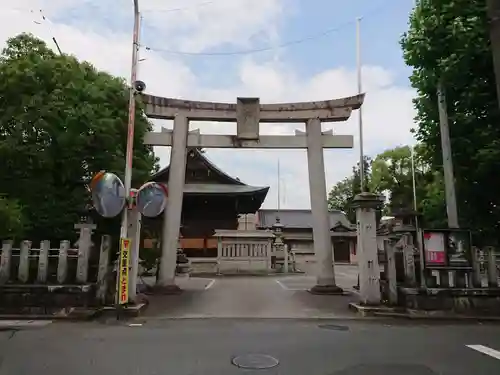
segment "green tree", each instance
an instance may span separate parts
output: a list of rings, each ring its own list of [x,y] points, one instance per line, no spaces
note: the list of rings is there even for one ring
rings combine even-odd
[[[494,177],[500,168],[500,119],[498,107],[486,9],[486,0],[444,0],[440,1],[419,1],[418,7],[410,16],[408,32],[403,35],[401,42],[406,63],[414,69],[410,79],[417,93],[414,103],[417,111],[415,135],[424,146],[426,160],[434,170],[442,170],[438,106],[436,88],[440,80],[446,92],[446,103],[449,116],[451,145],[461,226],[474,229],[480,239],[492,243],[497,240],[500,227],[500,199],[498,194],[500,181]]]
[[[21,206],[15,201],[0,196],[0,240],[11,239],[16,239],[23,234],[24,229],[24,217]]]
[[[408,209],[414,207],[413,188],[413,177],[412,173],[411,148],[408,146],[402,146],[387,150],[376,156],[372,164],[371,190],[384,193],[389,197],[390,206],[396,208],[403,208]],[[417,170],[417,163],[415,163],[415,174],[416,180],[421,180],[416,176],[422,174],[421,170]]]
[[[97,70],[88,62],[80,62],[73,56],[55,54],[44,42],[28,34],[22,34],[8,40],[0,59],[0,161],[0,192],[17,201],[24,209],[27,227],[26,237],[32,240],[53,239],[72,239],[74,234],[73,226],[85,212],[89,199],[87,184],[92,176],[101,169],[112,172],[123,178],[128,115],[128,89],[124,80]],[[158,165],[151,147],[143,145],[142,138],[153,127],[144,116],[141,105],[138,100],[136,115],[133,166],[133,186],[140,185]],[[116,221],[106,220],[106,224],[115,225]]]
[[[352,174],[333,186],[328,195],[328,206],[330,210],[339,210],[345,213],[351,222],[355,222],[355,212],[350,206],[352,199],[361,192],[361,183],[359,161],[356,166],[352,168]],[[370,184],[371,163],[371,159],[365,156],[364,161],[364,168],[366,185],[368,189]]]
[[[372,164],[371,185],[371,190],[384,194],[388,199],[386,213],[390,214],[392,210],[407,209],[413,210],[415,205],[414,198],[412,163],[412,151],[410,146],[401,146],[387,150],[376,156]],[[445,220],[444,186],[442,176],[439,172],[433,172],[424,157],[424,147],[420,144],[414,147],[414,158],[415,192],[417,203],[417,211],[423,215],[425,225],[429,227],[443,227]]]

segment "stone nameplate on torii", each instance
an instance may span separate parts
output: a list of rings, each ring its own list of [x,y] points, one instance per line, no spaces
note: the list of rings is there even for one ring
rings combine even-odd
[[[238,140],[251,140],[255,141],[259,140],[260,105],[260,101],[259,98],[237,98],[237,136]]]

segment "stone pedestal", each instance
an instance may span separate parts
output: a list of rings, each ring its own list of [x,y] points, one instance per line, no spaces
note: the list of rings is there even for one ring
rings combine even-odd
[[[352,205],[356,209],[357,231],[357,253],[359,273],[359,292],[361,304],[368,305],[379,305],[381,301],[380,282],[380,269],[378,261],[376,231],[377,227],[376,216],[376,210],[382,203],[380,196],[370,193],[365,192],[357,195],[354,199]]]

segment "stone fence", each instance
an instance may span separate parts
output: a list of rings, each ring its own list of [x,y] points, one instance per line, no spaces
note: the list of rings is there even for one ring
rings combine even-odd
[[[90,231],[84,232],[77,244],[76,248],[71,248],[69,241],[61,241],[57,247],[53,247],[50,241],[41,241],[39,248],[34,248],[31,241],[21,241],[19,247],[15,247],[13,241],[3,241],[1,251],[0,274],[0,310],[4,313],[17,313],[21,312],[42,313],[68,307],[86,307],[100,305],[105,303],[108,295],[108,287],[112,279],[111,270],[109,265],[111,245],[111,238],[107,235],[101,236],[98,258],[93,250]]]
[[[381,267],[381,283],[382,297],[387,304],[394,306],[402,306],[406,308],[424,310],[444,310],[467,311],[472,308],[491,312],[500,313],[499,267],[494,247],[480,249],[473,246],[470,263],[462,266],[449,266],[423,265],[423,270],[418,245],[414,243],[413,234],[409,233],[401,236],[384,240],[383,248],[379,253],[379,263]]]
[[[217,269],[217,273],[221,274],[225,273],[266,272],[270,272],[272,267],[271,260],[274,236],[273,232],[253,230],[255,231],[217,230],[214,236],[218,241]]]

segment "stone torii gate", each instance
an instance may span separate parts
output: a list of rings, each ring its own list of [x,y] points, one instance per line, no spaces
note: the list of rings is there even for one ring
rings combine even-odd
[[[169,199],[164,215],[161,265],[157,286],[160,291],[171,292],[179,289],[174,282],[179,231],[181,216],[186,167],[187,147],[218,148],[307,149],[311,209],[312,207],[314,249],[317,262],[317,282],[310,292],[334,294],[343,292],[336,284],[333,263],[333,255],[328,211],[323,148],[353,148],[353,135],[333,135],[332,131],[322,132],[321,127],[322,122],[333,122],[346,121],[354,109],[360,109],[364,99],[364,94],[332,100],[313,102],[270,104],[260,104],[259,98],[238,98],[236,104],[181,100],[142,94],[142,99],[145,106],[145,113],[149,118],[174,120],[173,131],[147,133],[144,140],[145,144],[155,146],[172,146],[171,153],[168,185],[169,191]],[[198,121],[237,122],[237,135],[211,135],[189,132],[189,124],[191,120]],[[296,135],[259,135],[259,123],[306,123],[306,132],[296,131]]]

